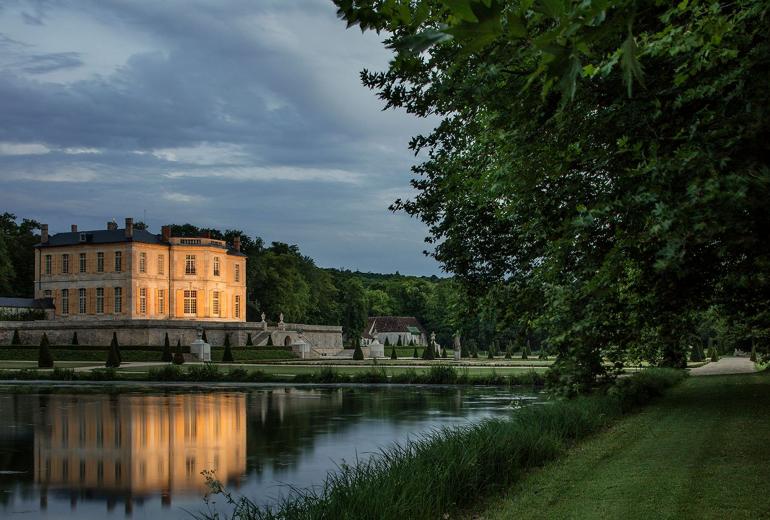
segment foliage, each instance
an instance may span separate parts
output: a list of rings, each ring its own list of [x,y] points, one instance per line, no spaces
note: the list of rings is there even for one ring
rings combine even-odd
[[[360,344],[356,343],[353,354],[353,360],[363,360],[364,358],[363,352],[361,348]]]
[[[394,346],[391,350],[390,360],[397,360],[398,358],[397,354],[396,349]]]
[[[40,343],[39,347],[38,360],[38,368],[52,368],[54,365],[54,360],[50,351],[48,339],[46,333],[43,333]]]
[[[21,341],[18,329],[15,329],[12,336],[11,345],[21,345]]]
[[[770,134],[766,92],[770,89],[767,1],[751,0],[723,3],[617,0],[597,2],[508,2],[461,0],[336,0],[341,18],[366,30],[386,31],[394,56],[385,72],[362,72],[363,84],[375,90],[388,108],[402,108],[416,116],[440,118],[433,132],[413,138],[411,148],[425,159],[414,167],[416,198],[396,201],[392,207],[420,218],[429,226],[434,255],[471,297],[466,305],[479,308],[478,337],[488,345],[488,335],[514,334],[522,344],[524,337],[541,333],[583,386],[609,376],[602,359],[615,366],[635,357],[678,368],[686,364],[685,336],[695,328],[692,317],[715,306],[733,330],[744,328],[743,337],[765,335],[770,328],[770,241],[765,240],[770,218],[765,206],[770,194],[770,175],[763,136]]]
[[[342,321],[343,333],[348,340],[353,342],[357,345],[367,321],[367,304],[363,285],[359,279],[351,278],[345,282],[342,288],[343,302],[343,310]]]
[[[414,347],[413,356],[414,359],[418,359],[418,352],[417,347]]]
[[[717,350],[714,346],[711,346],[708,354],[710,361],[715,362],[719,361],[719,354]]]
[[[74,346],[79,345],[77,334],[76,330],[73,334],[71,342],[72,343],[70,344]]]
[[[269,346],[274,346],[274,344],[272,338],[272,334],[269,334],[266,342],[266,346],[271,347]]]
[[[184,358],[182,350],[181,341],[181,339],[178,339],[178,340],[175,352],[173,357],[173,361],[172,361],[174,365],[182,365],[184,362]]]
[[[224,351],[223,355],[222,362],[227,363],[233,363],[234,359],[232,349],[230,343],[230,337],[229,333],[226,333],[224,343]]]
[[[161,360],[164,362],[169,363],[173,361],[168,333],[165,333],[164,342]]]
[[[251,333],[247,333],[247,337],[246,346],[253,346],[252,334]]]
[[[34,245],[40,242],[38,231],[40,226],[37,221],[24,218],[20,224],[16,222],[17,218],[14,214],[6,212],[0,215],[0,295],[12,297],[33,297],[33,286],[35,262],[34,255]]]
[[[116,333],[113,333],[113,337],[111,341],[110,347],[107,359],[105,364],[106,368],[117,368],[121,365],[121,360],[117,338]]]
[[[750,357],[750,361],[754,362],[756,363],[758,358],[757,357],[756,345],[752,345],[752,347]]]

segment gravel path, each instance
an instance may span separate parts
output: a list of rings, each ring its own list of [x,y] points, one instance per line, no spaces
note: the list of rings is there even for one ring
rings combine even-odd
[[[751,373],[755,371],[755,364],[747,357],[723,357],[717,362],[711,362],[701,367],[695,368],[690,370],[691,375],[717,375],[734,374]]]

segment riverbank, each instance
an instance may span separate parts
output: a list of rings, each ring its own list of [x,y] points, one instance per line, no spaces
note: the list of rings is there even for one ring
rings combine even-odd
[[[440,430],[408,444],[384,448],[380,454],[357,466],[342,465],[337,472],[329,474],[323,485],[315,490],[301,491],[275,509],[261,509],[247,497],[229,497],[213,477],[210,483],[214,491],[223,493],[236,508],[235,517],[246,519],[305,519],[328,518],[347,519],[370,518],[440,518],[463,510],[482,497],[489,496],[508,488],[532,469],[561,456],[578,441],[602,429],[624,414],[646,403],[686,377],[682,370],[650,369],[620,380],[610,387],[591,396],[524,408],[513,413],[510,419],[486,421],[469,427]]]
[[[537,470],[497,498],[469,513],[468,518],[491,520],[514,518],[746,518],[762,518],[768,515],[770,503],[765,490],[770,477],[770,415],[770,370],[759,373],[741,375],[692,377],[669,393],[656,404],[616,424],[606,431],[582,444],[565,458]]]

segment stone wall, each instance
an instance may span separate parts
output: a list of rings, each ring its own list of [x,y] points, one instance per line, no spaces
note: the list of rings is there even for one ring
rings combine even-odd
[[[291,345],[297,342],[300,336],[314,349],[330,352],[342,350],[342,328],[338,326],[295,324],[288,323],[281,327],[269,326],[265,332],[262,322],[205,322],[170,320],[54,321],[41,320],[37,321],[0,321],[0,345],[7,346],[11,343],[14,330],[18,330],[23,345],[38,345],[44,332],[52,345],[67,345],[71,343],[73,333],[77,332],[79,344],[105,346],[110,344],[113,332],[117,334],[119,345],[124,346],[162,346],[166,332],[173,347],[179,339],[183,345],[189,345],[197,336],[196,330],[199,325],[204,328],[208,342],[213,346],[223,346],[226,333],[230,335],[231,345],[245,346],[249,332],[255,345],[265,345],[270,334],[274,345]]]

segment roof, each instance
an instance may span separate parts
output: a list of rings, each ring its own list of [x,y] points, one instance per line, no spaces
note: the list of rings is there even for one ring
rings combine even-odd
[[[372,338],[371,333],[374,329],[379,333],[399,333],[428,334],[416,317],[380,316],[374,317],[369,317],[363,335],[364,338]]]
[[[158,234],[153,234],[143,229],[134,228],[133,232],[133,236],[129,238],[125,236],[125,229],[120,229],[111,230],[94,230],[58,233],[50,236],[48,242],[44,243],[40,243],[35,246],[40,248],[77,245],[84,244],[105,244],[127,242],[136,242],[152,244],[166,245],[169,243],[162,241],[162,235]],[[245,254],[228,247],[226,254],[236,256],[246,256]],[[82,235],[86,240],[81,240]]]
[[[53,309],[54,306],[52,298],[38,298],[40,299],[25,298],[0,297],[0,307],[23,308],[46,309]]]

